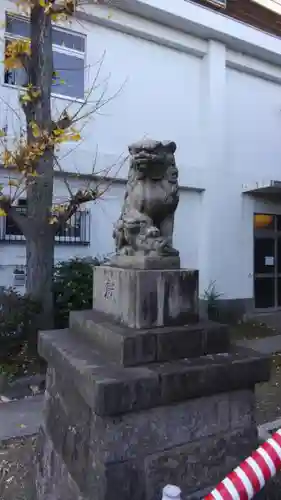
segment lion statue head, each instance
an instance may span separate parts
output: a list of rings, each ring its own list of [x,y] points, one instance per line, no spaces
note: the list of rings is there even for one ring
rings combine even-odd
[[[168,170],[174,165],[174,171],[176,171],[174,154],[176,150],[176,144],[172,141],[163,141],[147,140],[143,141],[137,142],[129,146],[129,152],[131,156],[131,168],[133,171],[131,175],[135,174],[138,179],[147,177],[155,181],[160,180],[167,176]]]

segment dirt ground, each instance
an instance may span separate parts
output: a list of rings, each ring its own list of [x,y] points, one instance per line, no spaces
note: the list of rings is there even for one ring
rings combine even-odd
[[[273,357],[272,364],[271,380],[267,383],[256,385],[256,398],[257,410],[256,417],[259,424],[279,418],[281,418],[281,354],[278,354]],[[280,499],[281,497],[281,491],[280,493]]]
[[[272,365],[271,378],[269,382],[264,384],[260,384],[256,386],[256,395],[257,411],[256,416],[258,424],[279,418],[281,418],[281,353],[273,356],[272,359]],[[273,336],[281,333],[261,323],[255,323],[247,322],[231,326],[231,335],[232,341],[244,340],[253,340]],[[281,498],[281,491],[280,493],[280,500]]]
[[[33,476],[33,462],[36,443],[36,437],[29,437],[27,438],[12,440],[1,444],[0,453],[0,496],[1,500],[35,500],[35,496]]]

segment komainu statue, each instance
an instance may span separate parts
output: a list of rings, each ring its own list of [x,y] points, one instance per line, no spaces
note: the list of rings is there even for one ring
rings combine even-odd
[[[176,146],[175,142],[169,141],[162,142],[151,140],[146,140],[129,146],[129,150],[131,157],[127,185],[121,215],[114,227],[113,235],[116,246],[116,255],[113,261],[118,263],[118,256],[126,256],[132,259],[121,258],[122,264],[125,260],[134,262],[136,257],[139,262],[143,258],[152,258],[155,262],[156,258],[173,257],[179,262],[179,252],[173,248],[173,238],[174,216],[179,201],[178,172],[175,162],[175,156]]]

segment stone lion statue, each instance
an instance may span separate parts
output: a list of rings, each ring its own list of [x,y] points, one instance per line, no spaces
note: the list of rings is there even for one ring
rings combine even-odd
[[[122,209],[120,217],[114,227],[113,236],[115,240],[117,255],[125,255],[129,256],[140,255],[157,257],[158,256],[178,256],[179,252],[173,248],[172,242],[174,222],[174,215],[179,201],[178,184],[178,172],[175,162],[174,154],[176,150],[176,144],[171,141],[162,142],[151,140],[148,140],[133,144],[128,148],[131,156],[127,185]]]

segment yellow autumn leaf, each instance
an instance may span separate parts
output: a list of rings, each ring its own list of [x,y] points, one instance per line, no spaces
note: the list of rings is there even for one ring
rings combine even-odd
[[[18,187],[19,185],[19,181],[17,180],[11,179],[8,181],[8,185],[12,187]]]
[[[58,136],[62,134],[63,132],[63,130],[61,129],[56,129],[52,131],[53,135]]]
[[[0,218],[2,216],[6,216],[7,215],[5,211],[1,208],[0,209]]]
[[[36,138],[40,136],[40,130],[38,126],[35,122],[32,122],[31,125],[32,132],[34,137]]]
[[[78,133],[74,134],[69,135],[68,139],[72,141],[77,142],[81,140],[81,135]]]
[[[14,160],[14,158],[11,152],[7,150],[5,150],[2,155],[2,160],[5,168],[12,164]]]
[[[21,101],[24,102],[30,102],[32,100],[30,95],[27,93],[23,94],[21,96]]]
[[[52,3],[48,3],[50,4],[46,5],[44,11],[46,15],[49,15],[51,13],[52,9]]]
[[[49,219],[49,223],[52,225],[56,223],[57,223],[58,220],[57,217],[53,217]]]

